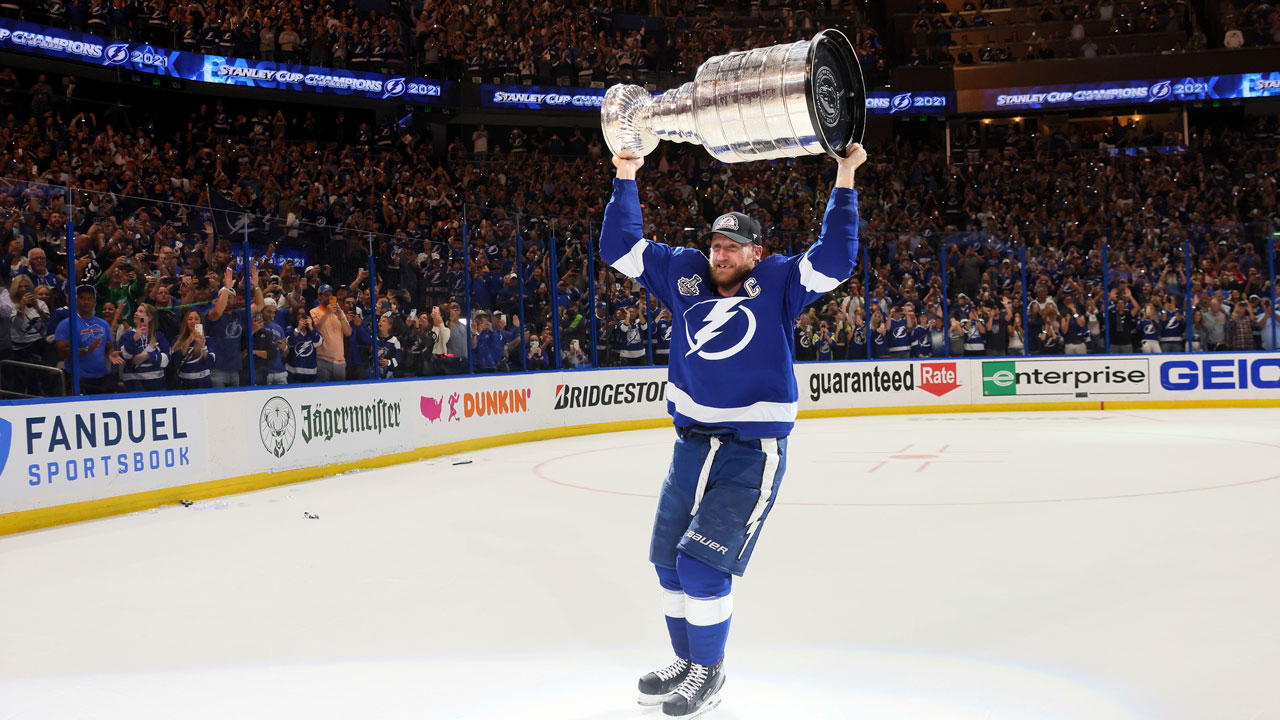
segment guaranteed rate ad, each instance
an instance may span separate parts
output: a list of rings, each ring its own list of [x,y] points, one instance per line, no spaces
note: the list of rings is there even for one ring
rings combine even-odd
[[[450,82],[424,79],[194,53],[136,43],[116,42],[92,35],[8,19],[0,19],[0,49],[33,54],[191,81],[288,91],[345,95],[370,99],[438,105],[453,102],[454,85]]]

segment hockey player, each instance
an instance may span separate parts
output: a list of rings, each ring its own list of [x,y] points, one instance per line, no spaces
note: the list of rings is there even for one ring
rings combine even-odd
[[[639,280],[672,314],[667,400],[677,433],[672,463],[659,498],[650,551],[664,595],[664,611],[676,661],[640,679],[640,704],[663,706],[664,715],[688,719],[716,707],[724,680],[723,659],[732,611],[731,577],[743,574],[775,498],[785,469],[787,439],[797,415],[798,392],[793,370],[795,322],[805,307],[849,278],[857,255],[858,208],[854,172],[866,159],[865,149],[855,143],[840,161],[818,241],[801,255],[764,257],[759,222],[737,211],[718,217],[707,236],[710,257],[697,250],[671,247],[642,238],[642,219],[636,176],[643,158],[614,156],[617,174],[600,241],[601,256],[623,274]]]

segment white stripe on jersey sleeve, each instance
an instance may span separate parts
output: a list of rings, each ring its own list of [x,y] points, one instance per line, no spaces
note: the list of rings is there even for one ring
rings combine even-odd
[[[643,256],[648,244],[646,240],[642,238],[631,249],[628,253],[610,264],[629,278],[636,278],[643,274],[644,270]]]
[[[725,408],[705,406],[697,403],[687,394],[668,381],[666,398],[673,403],[677,412],[698,422],[710,424],[741,422],[794,422],[797,416],[798,403],[782,403],[761,401],[745,407]]]
[[[809,254],[807,251],[801,258],[799,262],[800,279],[803,287],[810,292],[824,293],[834,289],[842,283],[843,279],[832,278],[816,270],[810,260]]]

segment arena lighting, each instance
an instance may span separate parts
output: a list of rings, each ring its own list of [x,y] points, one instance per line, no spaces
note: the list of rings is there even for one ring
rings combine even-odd
[[[1021,122],[1023,118],[1019,117],[1015,117],[1014,120],[1016,122]]]

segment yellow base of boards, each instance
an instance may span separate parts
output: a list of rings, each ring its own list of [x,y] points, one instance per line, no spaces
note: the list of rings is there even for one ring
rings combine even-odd
[[[201,500],[312,480],[358,469],[370,469],[493,447],[567,437],[671,426],[670,417],[648,420],[611,422],[543,429],[472,439],[358,460],[275,472],[263,472],[194,484],[5,514],[0,514],[0,536],[134,512],[188,500]],[[1028,411],[1076,411],[1209,408],[1280,408],[1280,399],[1243,399],[1239,400],[1132,401],[1080,401],[962,405],[872,407],[804,410],[799,413],[800,419],[875,415]]]

